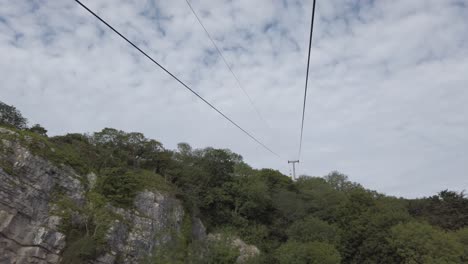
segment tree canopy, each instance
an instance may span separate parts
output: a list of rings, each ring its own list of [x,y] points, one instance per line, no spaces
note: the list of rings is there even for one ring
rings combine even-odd
[[[0,101],[0,125],[2,125],[19,129],[23,129],[27,128],[27,119],[22,116],[21,112],[14,107],[15,106],[8,105]]]

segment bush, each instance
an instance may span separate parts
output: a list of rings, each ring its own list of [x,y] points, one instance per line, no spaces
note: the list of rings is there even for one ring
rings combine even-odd
[[[166,184],[161,176],[149,171],[143,170],[131,170],[124,168],[113,168],[103,170],[98,180],[97,191],[106,197],[114,206],[126,208],[132,207],[134,199],[138,192],[145,190],[154,190],[171,192],[173,189]]]
[[[98,187],[98,191],[103,195],[114,205],[120,207],[128,208],[132,206],[134,198],[141,187],[138,180],[136,179],[135,175],[125,169],[121,168],[116,168],[114,169],[109,169],[103,173],[103,174],[99,179]]]
[[[425,223],[409,222],[410,223],[396,225],[391,230],[391,236],[388,238],[390,245],[394,247],[397,253],[402,259],[402,263],[406,263],[410,264],[415,263],[420,263],[435,264],[439,263],[454,264],[462,263],[461,258],[463,254],[463,246],[455,238],[452,234],[444,232]]]
[[[77,264],[86,263],[94,259],[99,253],[96,241],[91,237],[87,236],[83,236],[74,241],[70,241],[70,243],[64,251],[63,254],[62,263],[73,264]]]
[[[224,233],[225,234],[219,234],[214,237],[209,238],[203,241],[197,241],[192,244],[189,249],[188,259],[189,263],[198,264],[231,264],[236,263],[237,259],[240,254],[239,249],[234,246],[232,242],[233,241],[233,237],[229,235]]]
[[[87,263],[103,253],[106,247],[106,235],[111,223],[120,217],[110,211],[106,205],[107,203],[102,195],[94,192],[88,192],[86,196],[87,203],[83,206],[79,205],[68,197],[62,195],[60,190],[54,190],[53,195],[55,203],[54,209],[52,213],[61,217],[62,219],[59,229],[66,237],[66,247],[63,253],[63,258],[62,263]],[[79,215],[79,218],[75,217]]]
[[[29,127],[29,131],[33,132],[34,133],[39,134],[39,135],[47,137],[47,132],[48,132],[45,128],[38,124],[36,124],[30,128]]]
[[[289,241],[282,245],[276,252],[276,258],[279,264],[339,264],[341,260],[340,256],[338,252],[333,245],[326,243],[316,241],[307,243],[302,243],[293,241]]]
[[[338,236],[338,232],[337,228],[331,225],[326,222],[314,217],[309,216],[303,220],[296,221],[287,229],[288,238],[300,242],[310,242],[314,241],[325,242],[332,244],[337,244],[339,240]]]
[[[20,111],[18,110],[13,106],[8,105],[0,101],[0,125],[11,127],[22,130],[27,128],[27,119],[23,117]]]
[[[455,236],[459,242],[463,245],[464,250],[462,258],[462,263],[468,263],[468,227],[456,231]]]

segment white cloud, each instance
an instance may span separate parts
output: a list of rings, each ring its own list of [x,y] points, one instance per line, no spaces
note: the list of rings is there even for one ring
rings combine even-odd
[[[319,176],[336,168],[369,187],[385,193],[412,197],[431,194],[446,188],[460,190],[468,188],[466,173],[468,166],[468,104],[468,9],[466,1],[447,0],[381,1],[334,0],[318,1],[303,152],[299,172]],[[0,100],[16,105],[31,121],[44,124],[53,134],[96,131],[106,126],[142,132],[173,149],[178,142],[185,141],[197,147],[213,146],[230,148],[244,156],[246,161],[257,167],[273,167],[288,173],[286,160],[278,160],[236,129],[102,25],[73,1],[0,0],[0,70],[2,77]],[[223,1],[193,0],[192,4],[199,14],[272,129],[262,125],[249,103],[216,53],[184,1],[82,0],[90,7],[201,94],[287,159],[296,158],[297,153],[309,28],[312,1],[275,0],[271,1]]]

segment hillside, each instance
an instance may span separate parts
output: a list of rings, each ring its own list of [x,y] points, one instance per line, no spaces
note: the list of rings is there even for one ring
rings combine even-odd
[[[295,263],[333,264],[338,263],[468,263],[468,200],[464,194],[445,190],[431,197],[411,200],[386,196],[348,180],[347,176],[336,171],[322,177],[302,177],[295,181],[277,171],[269,169],[253,169],[237,154],[225,149],[192,149],[188,143],[180,143],[175,151],[167,149],[159,142],[134,132],[129,133],[109,128],[90,134],[70,134],[48,138],[47,130],[39,125],[28,127],[26,119],[13,107],[0,103],[0,263],[278,263],[282,264]]]

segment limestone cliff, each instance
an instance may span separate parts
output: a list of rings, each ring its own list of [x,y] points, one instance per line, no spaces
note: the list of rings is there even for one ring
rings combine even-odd
[[[65,247],[65,236],[58,231],[59,217],[50,214],[51,191],[58,186],[64,190],[67,196],[77,203],[84,203],[83,189],[76,173],[69,168],[58,168],[42,158],[36,157],[14,140],[1,139],[2,149],[0,156],[3,165],[0,169],[0,263],[58,263],[60,259],[60,254]],[[2,129],[0,132],[12,135],[14,132]]]

